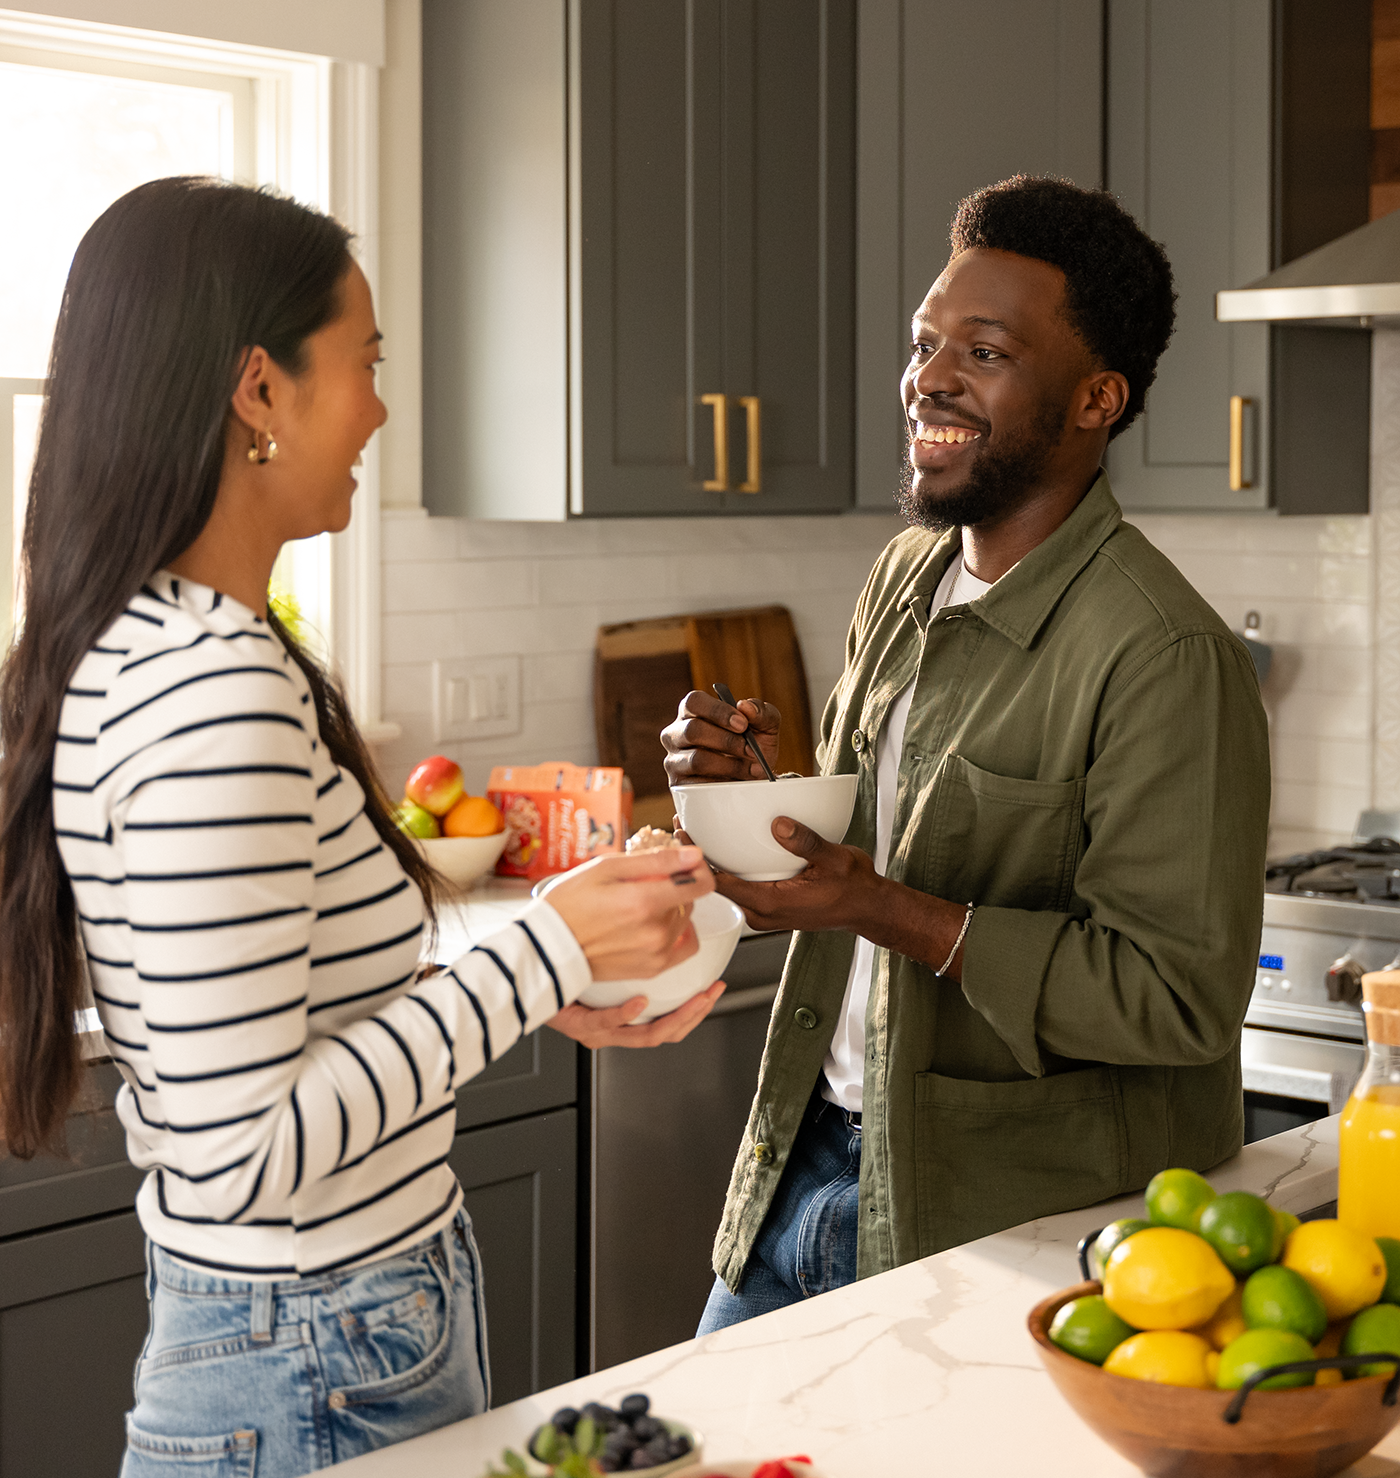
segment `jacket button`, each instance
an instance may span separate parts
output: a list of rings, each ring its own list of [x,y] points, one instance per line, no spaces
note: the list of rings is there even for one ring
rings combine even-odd
[[[774,1152],[771,1146],[765,1142],[760,1142],[754,1145],[754,1157],[757,1163],[766,1165],[772,1162],[774,1158]]]
[[[337,1410],[343,1409],[347,1403],[347,1399],[345,1395],[342,1391],[336,1391],[330,1394],[328,1403],[331,1408]]]
[[[804,1006],[797,1009],[794,1015],[794,1019],[801,1028],[809,1030],[815,1028],[818,1022],[818,1017],[812,1010]]]
[[[852,748],[857,754],[862,753],[866,746],[867,741],[866,737],[860,729],[856,729],[853,733],[851,739]]]

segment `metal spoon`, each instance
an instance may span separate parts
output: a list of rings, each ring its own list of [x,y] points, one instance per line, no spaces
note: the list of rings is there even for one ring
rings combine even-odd
[[[776,781],[777,777],[765,757],[760,746],[753,735],[751,729],[746,729],[742,736],[748,746],[761,765],[769,781]],[[712,690],[725,703],[737,709],[737,703],[730,689],[724,683],[715,683]]]

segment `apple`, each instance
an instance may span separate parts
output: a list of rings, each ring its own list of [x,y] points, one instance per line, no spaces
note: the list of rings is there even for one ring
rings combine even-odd
[[[394,820],[400,829],[411,836],[423,839],[437,838],[441,833],[437,818],[431,813],[411,800],[406,799],[394,810]]]
[[[437,755],[422,760],[411,772],[405,787],[405,797],[435,816],[443,816],[453,808],[464,793],[462,770],[457,763],[443,756]]]

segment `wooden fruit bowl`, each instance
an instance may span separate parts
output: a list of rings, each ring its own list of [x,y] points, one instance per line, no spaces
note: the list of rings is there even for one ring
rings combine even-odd
[[[1102,1292],[1099,1282],[1086,1282],[1053,1294],[1030,1311],[1028,1325],[1048,1374],[1075,1412],[1110,1446],[1153,1478],[1327,1478],[1360,1459],[1400,1421],[1400,1404],[1384,1405],[1387,1376],[1355,1378],[1339,1385],[1250,1392],[1235,1425],[1226,1422],[1226,1411],[1240,1393],[1175,1387],[1113,1375],[1056,1347],[1047,1333],[1060,1306],[1078,1297]]]

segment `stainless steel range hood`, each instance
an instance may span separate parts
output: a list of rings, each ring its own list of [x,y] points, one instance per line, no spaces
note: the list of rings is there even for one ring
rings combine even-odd
[[[1216,293],[1216,319],[1222,322],[1265,321],[1309,322],[1323,326],[1370,328],[1374,323],[1400,324],[1400,211],[1395,211],[1356,229],[1283,266],[1243,288]]]

